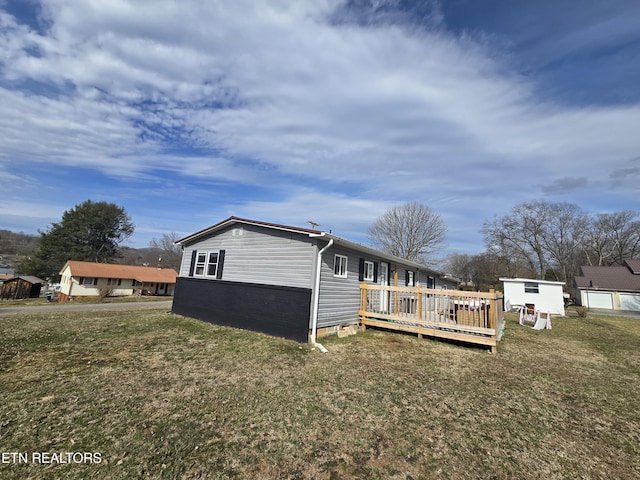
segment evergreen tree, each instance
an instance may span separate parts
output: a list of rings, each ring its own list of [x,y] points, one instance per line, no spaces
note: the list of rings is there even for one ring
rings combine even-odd
[[[40,244],[34,255],[22,264],[20,271],[43,278],[50,278],[56,276],[67,260],[75,260],[107,263],[118,257],[120,244],[134,232],[134,226],[124,208],[111,203],[87,200],[74,208],[64,212],[61,222],[52,224],[48,230],[40,233]]]

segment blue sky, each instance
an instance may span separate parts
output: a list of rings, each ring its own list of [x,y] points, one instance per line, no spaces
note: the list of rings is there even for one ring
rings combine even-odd
[[[113,202],[124,207],[137,227],[128,245],[140,248],[167,232],[187,235],[233,215],[303,227],[309,219],[340,236],[365,243],[368,226],[388,208],[409,201],[424,203],[441,215],[448,227],[447,252],[478,254],[485,249],[479,230],[485,221],[504,214],[520,202],[542,199],[573,202],[592,213],[639,209],[640,177],[640,1],[583,1],[451,0],[412,2],[402,0],[314,1],[20,0],[0,0],[0,228],[33,233],[59,220],[63,212],[88,199]]]

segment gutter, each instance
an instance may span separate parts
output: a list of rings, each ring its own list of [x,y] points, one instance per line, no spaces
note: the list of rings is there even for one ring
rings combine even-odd
[[[321,264],[322,254],[332,246],[334,242],[334,238],[331,238],[325,247],[320,250],[317,255],[316,266],[316,275],[314,281],[314,291],[313,306],[312,319],[311,340],[311,344],[319,349],[322,353],[326,353],[329,351],[323,346],[316,342],[317,326],[319,303],[319,293],[321,269]]]

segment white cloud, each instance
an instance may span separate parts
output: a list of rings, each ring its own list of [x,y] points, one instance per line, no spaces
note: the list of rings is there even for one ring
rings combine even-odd
[[[18,160],[24,164],[50,164],[94,169],[113,177],[137,179],[166,174],[181,181],[206,180],[265,186],[279,191],[281,200],[261,202],[232,198],[227,207],[270,218],[282,211],[294,221],[314,220],[330,225],[337,212],[359,232],[386,206],[413,199],[456,212],[466,204],[476,212],[493,213],[543,191],[560,193],[564,178],[585,178],[579,186],[626,169],[639,150],[640,141],[634,128],[640,122],[640,105],[572,108],[536,98],[534,78],[523,78],[509,71],[509,62],[468,38],[457,38],[434,26],[441,22],[437,7],[425,28],[403,28],[399,22],[337,23],[329,21],[341,2],[254,2],[90,1],[46,0],[41,3],[49,27],[42,36],[0,11],[0,106],[0,168]],[[311,212],[323,218],[307,218]]]

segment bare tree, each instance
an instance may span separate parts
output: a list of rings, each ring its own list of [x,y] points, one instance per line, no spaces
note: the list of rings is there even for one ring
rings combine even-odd
[[[583,245],[587,262],[591,265],[621,265],[625,258],[635,258],[640,255],[640,221],[635,220],[639,214],[633,211],[623,211],[611,213],[599,214],[592,217]]]
[[[609,260],[613,257],[611,233],[609,226],[609,214],[599,214],[591,219],[590,226],[584,237],[582,247],[584,256],[588,265],[594,266],[601,266],[607,264]]]
[[[178,235],[174,231],[167,234],[163,234],[160,239],[152,239],[149,244],[150,248],[156,251],[158,255],[158,263],[166,268],[172,268],[178,270],[180,265],[182,253],[180,245],[175,245],[175,241],[178,239]]]
[[[588,224],[588,216],[577,206],[570,203],[553,203],[545,201],[524,202],[514,207],[509,214],[485,223],[482,230],[488,251],[494,251],[503,257],[519,261],[526,260],[539,278],[544,279],[548,271],[553,271],[558,280],[568,281],[574,275],[580,255],[580,247],[583,243]]]
[[[610,222],[611,234],[613,242],[614,263],[621,266],[626,258],[636,258],[640,253],[640,221],[634,221],[638,216],[638,212],[628,211],[623,211],[612,214],[612,222]]]
[[[581,246],[589,226],[589,217],[576,204],[563,202],[548,204],[548,220],[545,224],[542,240],[543,246],[550,260],[557,270],[555,279],[567,282],[578,272]]]
[[[471,264],[473,257],[468,254],[451,253],[446,258],[444,262],[444,267],[447,273],[451,274],[460,280],[465,285],[469,284],[472,280]]]
[[[520,261],[526,261],[532,270],[536,271],[539,278],[543,278],[547,267],[547,261],[542,241],[544,233],[545,223],[548,218],[549,205],[545,202],[530,202],[520,204],[513,208],[510,214],[497,218],[490,222],[485,222],[482,231],[488,251],[494,252],[503,257],[516,259]]]
[[[408,260],[428,264],[434,262],[436,253],[441,249],[444,243],[446,234],[446,226],[441,217],[426,206],[412,201],[388,210],[376,220],[369,230],[369,238],[375,246],[388,253]]]
[[[483,253],[477,255],[473,255],[453,253],[448,255],[444,263],[444,267],[448,273],[450,273],[460,279],[465,286],[485,290],[489,288],[494,288],[499,285],[499,277],[528,277],[537,275],[535,270],[531,270],[529,262],[522,263],[516,258],[506,257],[499,254],[499,252],[487,250]]]
[[[108,297],[112,296],[113,292],[113,288],[110,286],[103,286],[98,289],[98,302],[100,303],[104,301]]]

